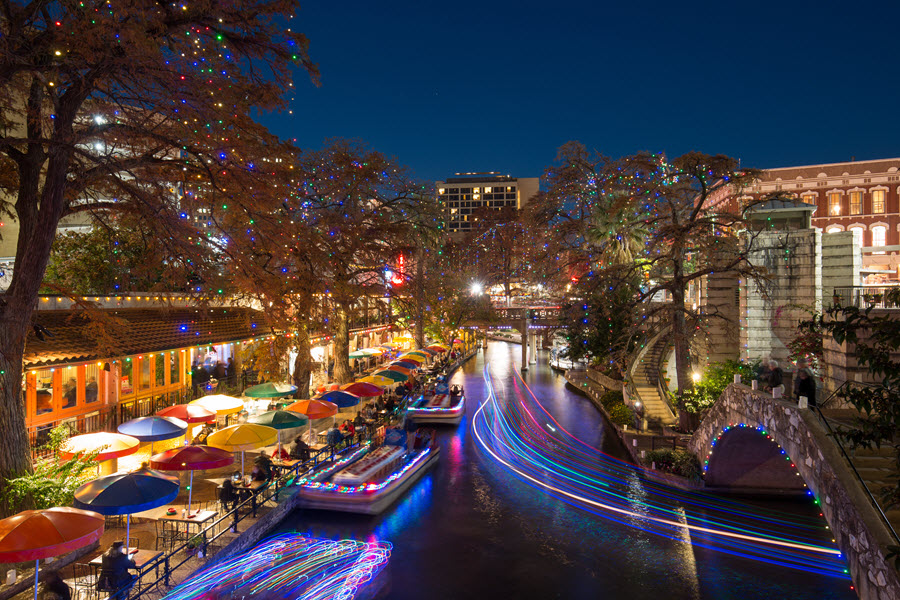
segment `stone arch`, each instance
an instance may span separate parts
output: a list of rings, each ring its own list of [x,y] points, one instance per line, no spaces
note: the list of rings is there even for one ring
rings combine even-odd
[[[900,577],[887,558],[888,550],[895,542],[864,494],[862,487],[817,417],[809,409],[799,409],[795,403],[773,398],[768,394],[740,384],[731,384],[709,410],[691,438],[688,448],[704,461],[714,454],[714,442],[727,427],[743,424],[754,429],[759,427],[779,445],[816,501],[848,566],[860,598],[867,600],[886,600],[900,597]]]

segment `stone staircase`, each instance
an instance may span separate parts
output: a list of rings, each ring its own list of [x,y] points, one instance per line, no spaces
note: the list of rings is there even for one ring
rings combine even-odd
[[[862,479],[883,510],[895,532],[900,533],[900,508],[895,508],[887,511],[882,500],[882,489],[887,486],[897,486],[897,454],[895,448],[888,446],[883,446],[878,449],[867,449],[859,448],[851,453],[851,461]]]
[[[646,350],[636,364],[632,367],[631,374],[632,388],[640,399],[644,408],[644,416],[650,421],[655,421],[665,425],[673,424],[676,420],[666,401],[661,395],[658,389],[659,375],[659,369],[663,354],[669,346],[667,335],[660,335],[652,341],[652,345]]]

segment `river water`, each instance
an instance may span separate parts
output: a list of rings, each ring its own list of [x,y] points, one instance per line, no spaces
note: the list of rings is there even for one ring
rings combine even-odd
[[[506,598],[637,599],[663,600],[690,599],[806,599],[815,600],[856,598],[849,581],[744,558],[666,538],[591,514],[561,501],[520,480],[480,449],[473,437],[469,422],[488,392],[482,374],[486,361],[490,366],[498,396],[515,393],[514,378],[521,356],[520,346],[492,341],[488,349],[466,363],[451,380],[464,386],[467,399],[467,415],[458,428],[439,427],[440,462],[397,503],[380,516],[366,516],[332,512],[299,510],[280,526],[279,531],[300,531],[316,537],[388,540],[393,544],[391,559],[381,579],[385,582],[377,597],[397,600],[418,599]],[[527,384],[561,426],[585,442],[614,455],[622,455],[617,442],[607,431],[602,417],[589,401],[568,389],[562,376],[548,368],[545,353],[524,377]],[[761,509],[787,511],[802,519],[819,519],[812,501],[755,501]],[[823,522],[822,544],[829,541]]]

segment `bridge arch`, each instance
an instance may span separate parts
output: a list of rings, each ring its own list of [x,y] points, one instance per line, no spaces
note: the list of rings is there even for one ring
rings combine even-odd
[[[838,546],[848,564],[850,573],[860,598],[864,600],[886,600],[900,598],[900,576],[887,560],[888,547],[895,543],[854,475],[816,416],[807,409],[800,410],[795,403],[773,399],[770,395],[739,384],[731,384],[709,411],[691,439],[690,450],[699,456],[707,474],[712,470],[720,476],[728,470],[728,459],[740,456],[735,450],[754,435],[760,443],[764,438],[771,447],[783,452],[794,470],[794,481],[799,480],[816,500]],[[755,460],[769,459],[762,455],[758,455]],[[760,477],[764,468],[757,464]],[[730,451],[727,446],[733,441],[735,445]]]

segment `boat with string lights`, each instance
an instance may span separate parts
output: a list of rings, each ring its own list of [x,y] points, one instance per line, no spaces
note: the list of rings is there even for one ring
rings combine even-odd
[[[439,451],[433,430],[420,429],[415,436],[414,450],[408,453],[403,446],[388,443],[375,447],[371,441],[332,462],[324,464],[308,473],[296,482],[302,506],[308,508],[368,514],[379,514],[396,501],[438,461]],[[397,430],[389,430],[386,439],[390,440],[392,436],[397,443],[402,443],[405,434]]]
[[[419,423],[425,423],[459,425],[465,412],[465,398],[462,386],[454,385],[448,388],[444,385],[443,389],[439,386],[433,390],[427,392],[410,404],[407,410],[407,417]]]

